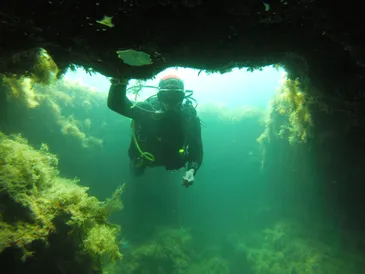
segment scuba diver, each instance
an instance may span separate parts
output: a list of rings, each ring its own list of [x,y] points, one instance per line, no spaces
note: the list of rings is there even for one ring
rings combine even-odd
[[[167,75],[160,80],[157,94],[152,96],[141,102],[133,103],[126,97],[128,80],[112,79],[109,91],[107,104],[110,109],[126,117],[131,118],[132,138],[128,153],[131,163],[132,173],[136,176],[142,175],[147,167],[163,166],[168,170],[176,170],[185,167],[186,171],[182,179],[182,185],[188,187],[192,185],[196,174],[202,163],[203,157],[203,147],[201,133],[201,122],[197,115],[196,109],[191,99],[192,91],[184,91],[184,83],[178,76],[172,75]]]

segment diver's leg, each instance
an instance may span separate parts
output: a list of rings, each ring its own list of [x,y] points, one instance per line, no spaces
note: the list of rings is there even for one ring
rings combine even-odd
[[[128,150],[128,154],[130,161],[130,170],[133,176],[136,177],[142,176],[144,172],[146,167],[143,162],[144,161],[141,161],[139,153],[132,139]]]
[[[137,160],[131,160],[130,163],[130,169],[133,176],[138,177],[142,176],[144,174],[146,167],[147,166],[139,164]]]

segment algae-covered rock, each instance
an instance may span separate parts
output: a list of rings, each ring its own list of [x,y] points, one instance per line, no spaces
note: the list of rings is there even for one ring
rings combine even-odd
[[[8,57],[2,62],[1,66],[4,70],[8,76],[16,76],[20,78],[25,76],[30,78],[37,83],[40,83],[46,85],[53,83],[56,81],[59,75],[59,69],[57,65],[48,52],[43,48],[33,48],[28,50],[22,51]]]
[[[36,150],[29,145],[25,139],[20,136],[10,136],[0,133],[0,261],[2,265],[7,265],[9,269],[2,269],[2,273],[92,273],[100,271],[103,262],[121,259],[117,239],[120,229],[118,225],[112,225],[107,222],[109,215],[115,210],[122,209],[123,206],[120,197],[123,187],[118,188],[111,199],[101,203],[96,197],[89,196],[87,192],[88,188],[78,185],[78,180],[71,180],[59,177],[59,172],[57,168],[58,160],[56,156],[48,152],[48,145],[42,145],[40,150]]]
[[[257,140],[260,144],[264,141],[269,142],[273,138],[279,137],[288,140],[289,144],[307,143],[308,140],[311,136],[311,132],[313,125],[312,119],[309,106],[311,102],[311,98],[307,94],[305,88],[303,88],[298,80],[292,80],[284,76],[280,85],[273,99],[270,103],[270,107],[268,111],[268,116],[266,120],[266,130]]]

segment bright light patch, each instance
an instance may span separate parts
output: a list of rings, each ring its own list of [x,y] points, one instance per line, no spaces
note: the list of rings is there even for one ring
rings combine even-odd
[[[73,71],[69,69],[65,75],[64,74],[64,79],[67,81],[74,81],[78,83],[83,86],[86,86],[97,91],[104,92],[108,92],[110,86],[110,82],[108,78],[101,74],[97,73],[92,73],[91,75],[81,68],[77,67],[75,71]]]
[[[169,68],[155,76],[154,79],[148,80],[142,83],[145,87],[138,94],[138,102],[156,93],[157,89],[151,87],[157,87],[160,79],[164,76],[172,73],[177,75],[183,79],[185,84],[185,89],[194,91],[193,97],[197,100],[200,106],[207,104],[215,104],[231,108],[235,108],[244,106],[266,108],[275,91],[278,86],[284,72],[283,68],[278,70],[269,65],[260,71],[247,72],[246,69],[233,69],[230,73],[220,74],[221,73],[208,74],[204,71],[186,68]],[[97,73],[91,75],[79,68],[75,72],[69,71],[65,74],[65,79],[72,80],[81,80],[81,84],[91,87],[101,92],[108,92],[110,86],[110,82],[107,77]],[[129,81],[128,89],[141,83],[140,81],[133,79]],[[135,96],[131,89],[127,97],[134,100]]]

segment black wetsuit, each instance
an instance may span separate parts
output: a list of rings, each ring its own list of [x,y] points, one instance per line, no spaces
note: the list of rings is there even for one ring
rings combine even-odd
[[[201,134],[201,126],[200,119],[196,116],[196,111],[192,104],[187,103],[183,104],[180,111],[155,111],[164,109],[157,98],[138,103],[134,106],[132,102],[126,97],[126,85],[118,84],[120,85],[111,85],[108,98],[108,107],[112,110],[122,115],[133,119],[134,124],[131,129],[134,130],[137,142],[142,151],[150,153],[155,157],[155,161],[150,161],[143,158],[143,164],[140,164],[141,156],[132,137],[128,153],[132,163],[133,170],[136,176],[142,174],[146,166],[165,166],[167,170],[176,170],[185,167],[189,170],[194,168],[195,174],[202,163],[203,157],[203,148]],[[184,149],[184,154],[180,153],[180,149]]]

